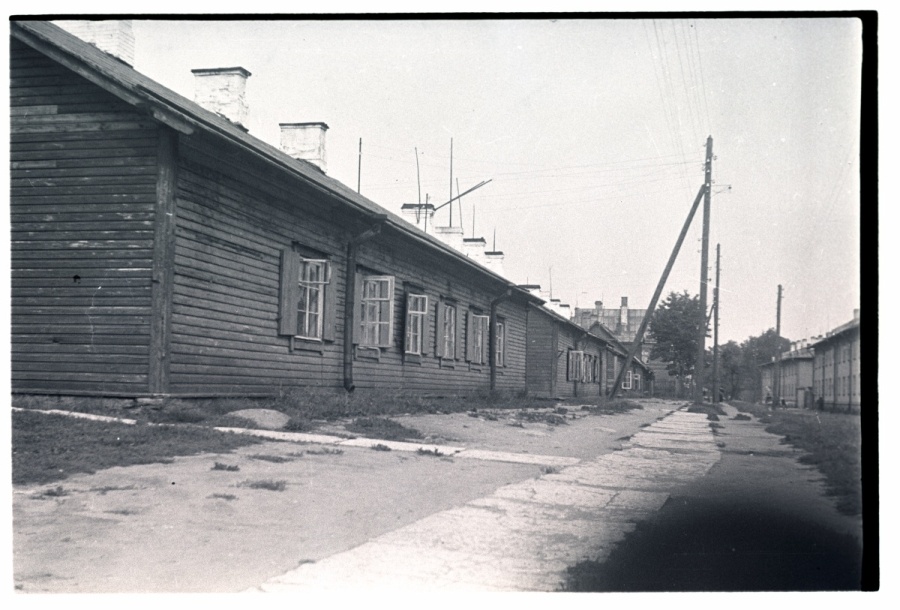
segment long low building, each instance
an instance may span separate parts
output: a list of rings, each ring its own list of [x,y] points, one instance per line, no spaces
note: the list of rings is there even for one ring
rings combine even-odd
[[[12,390],[16,393],[133,397],[256,396],[296,386],[424,391],[524,390],[530,387],[529,334],[546,316],[541,299],[326,175],[324,122],[283,123],[280,149],[251,136],[244,127],[243,86],[250,74],[240,67],[194,70],[200,103],[186,99],[132,69],[126,44],[103,50],[47,21],[12,21],[11,26],[11,98]],[[570,371],[571,388],[600,395],[605,367],[601,338],[588,336],[573,346],[566,365],[547,361],[554,371]],[[79,24],[110,27],[103,21]]]

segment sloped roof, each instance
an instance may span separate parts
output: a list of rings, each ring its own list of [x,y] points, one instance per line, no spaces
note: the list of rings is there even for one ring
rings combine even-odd
[[[138,72],[128,65],[48,21],[20,20],[10,22],[13,36],[125,101],[142,110],[155,119],[186,135],[201,131],[228,141],[329,195],[345,206],[384,223],[404,237],[423,244],[467,266],[474,271],[506,286],[520,298],[533,302],[544,302],[477,262],[408,223],[403,219],[323,173],[311,163],[295,159],[273,146],[253,136],[223,117],[206,109]]]

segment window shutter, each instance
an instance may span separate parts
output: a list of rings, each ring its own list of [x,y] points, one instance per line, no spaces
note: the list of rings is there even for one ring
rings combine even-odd
[[[361,338],[362,309],[361,304],[362,300],[363,280],[362,274],[357,270],[353,270],[354,278],[355,296],[352,305],[354,313],[354,322],[352,340],[353,344],[360,344]]]
[[[465,321],[467,327],[470,326],[470,314],[467,313],[467,316],[463,319],[460,318],[459,312],[459,308],[457,308],[456,315],[456,340],[455,347],[456,351],[455,358],[458,360],[465,360],[466,351],[465,347],[463,322]]]
[[[444,350],[443,341],[444,317],[444,305],[442,301],[438,300],[435,304],[436,313],[435,320],[435,331],[434,335],[435,341],[435,356],[440,357],[444,357],[443,348]]]
[[[324,288],[323,335],[323,340],[328,341],[335,341],[336,308],[337,292],[336,288],[337,280],[333,264],[329,262],[326,268],[326,277],[328,281]]]
[[[471,362],[474,358],[474,336],[475,334],[473,325],[474,319],[471,310],[467,310],[466,315],[466,345],[465,360]]]
[[[299,299],[299,283],[300,261],[299,254],[290,249],[283,249],[281,254],[280,298],[279,309],[279,334],[293,336],[297,334],[297,306]]]
[[[500,366],[506,367],[507,363],[507,353],[508,349],[507,338],[507,324],[505,321],[502,325],[500,334],[501,336],[503,349],[501,353],[501,359]]]
[[[572,351],[568,349],[567,354],[567,360],[566,381],[571,380],[573,376],[573,362]]]

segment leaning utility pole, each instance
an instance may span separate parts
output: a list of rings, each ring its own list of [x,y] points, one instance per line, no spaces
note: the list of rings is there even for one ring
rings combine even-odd
[[[781,336],[780,332],[781,322],[782,285],[778,284],[777,293],[776,335],[776,359],[773,374],[773,407],[780,405],[780,367],[781,357],[780,340]]]
[[[688,215],[655,291],[630,348],[624,366],[620,369],[609,396],[610,400],[614,399],[622,383],[626,371],[635,357],[640,347],[643,337],[654,311],[659,298],[685,238],[702,197],[707,190],[707,186],[703,185],[699,190]],[[551,278],[551,294],[552,292],[552,276]]]
[[[702,314],[698,331],[698,348],[694,372],[695,385],[694,390],[694,404],[700,404],[703,400],[703,384],[705,357],[705,351],[707,300],[709,237],[711,198],[712,139],[710,135],[707,140],[706,151],[704,185],[705,189],[704,198],[701,260],[700,303]]]
[[[716,277],[714,289],[714,301],[713,348],[713,404],[719,403],[719,365],[718,342],[719,312],[719,302],[720,294],[719,290],[720,274],[720,244],[717,244],[716,253]]]

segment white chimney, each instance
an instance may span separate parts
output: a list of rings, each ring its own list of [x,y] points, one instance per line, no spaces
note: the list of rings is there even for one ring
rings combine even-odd
[[[484,265],[498,275],[504,276],[503,264],[504,254],[502,251],[486,251]]]
[[[486,264],[486,258],[485,254],[486,240],[480,237],[478,238],[464,238],[463,241],[464,253],[469,257],[483,265]]]
[[[195,77],[195,90],[194,101],[209,110],[223,116],[245,130],[244,123],[247,117],[248,109],[245,98],[246,82],[251,73],[242,67],[231,67],[227,68],[197,69],[191,70]]]
[[[402,217],[415,226],[424,231],[433,230],[433,225],[434,205],[429,203],[423,204],[402,204],[401,209]]]
[[[463,238],[464,233],[462,227],[442,226],[444,227],[435,227],[434,231],[434,235],[443,242],[459,252],[463,252]]]
[[[88,43],[113,56],[130,66],[134,64],[134,38],[131,20],[58,20],[53,23]]]
[[[304,123],[280,123],[280,144],[281,150],[296,159],[308,161],[320,169],[324,174],[327,170],[327,165],[325,141],[326,132],[329,127],[323,122],[308,122]]]

